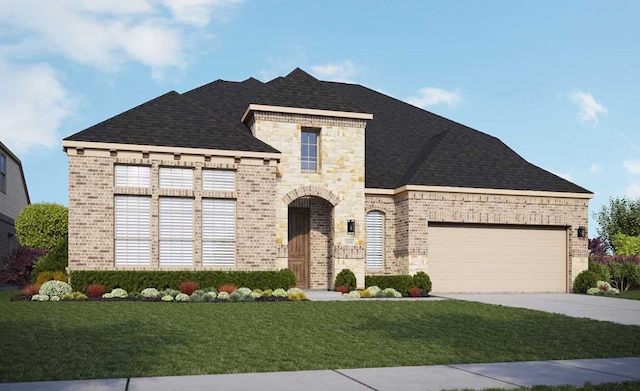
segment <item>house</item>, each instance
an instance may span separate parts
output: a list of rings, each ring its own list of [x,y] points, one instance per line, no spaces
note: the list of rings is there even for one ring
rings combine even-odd
[[[10,251],[18,245],[15,230],[15,220],[22,209],[30,203],[29,195],[22,165],[20,159],[8,149],[4,143],[0,142],[0,260]]]
[[[264,83],[252,78],[239,82],[218,80],[182,94],[172,91],[64,139],[63,146],[69,160],[69,270],[275,270],[289,267],[295,274],[300,288],[328,289],[337,273],[345,267],[355,272],[359,286],[364,286],[364,275],[402,274],[426,271],[432,278],[434,292],[568,292],[576,275],[587,268],[587,236],[588,202],[593,193],[529,163],[498,139],[360,85],[321,81],[297,68],[289,74]]]

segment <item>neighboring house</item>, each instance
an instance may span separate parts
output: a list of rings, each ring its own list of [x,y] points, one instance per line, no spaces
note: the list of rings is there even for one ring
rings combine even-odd
[[[22,209],[27,206],[30,202],[27,186],[21,162],[1,141],[0,144],[0,259],[6,255],[9,251],[19,245],[16,237],[14,224],[16,218]]]
[[[64,139],[63,146],[69,158],[69,270],[275,270],[288,267],[295,272],[299,287],[328,289],[338,271],[349,267],[363,287],[365,275],[429,272],[435,292],[478,291],[568,291],[576,274],[587,268],[587,237],[588,201],[594,194],[528,162],[496,138],[356,84],[319,81],[298,68],[288,75],[264,83],[252,78],[239,83],[219,80],[185,93],[170,92]]]

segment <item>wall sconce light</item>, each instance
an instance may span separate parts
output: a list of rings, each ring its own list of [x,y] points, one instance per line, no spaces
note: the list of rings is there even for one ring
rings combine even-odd
[[[347,233],[350,235],[354,235],[355,233],[355,221],[351,219],[347,220]]]
[[[583,226],[579,226],[577,229],[577,236],[580,238],[582,238],[586,237],[586,228]]]

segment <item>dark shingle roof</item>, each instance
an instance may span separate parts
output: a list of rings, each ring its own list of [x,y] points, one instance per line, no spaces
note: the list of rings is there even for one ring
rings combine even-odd
[[[368,113],[353,102],[343,96],[337,94],[322,82],[297,67],[296,69],[283,78],[278,78],[273,80],[265,85],[266,87],[251,103],[275,106],[291,107],[311,109],[364,113]]]
[[[241,119],[249,104],[257,104],[373,114],[373,119],[368,121],[365,133],[365,187],[393,189],[403,185],[420,185],[588,193],[589,191],[528,162],[496,138],[359,85],[319,81],[300,69],[296,69],[285,77],[278,77],[266,83],[251,78],[241,82],[215,81],[180,95],[175,92],[171,92],[67,138],[69,140],[140,144],[264,152],[278,152],[273,148],[253,137]]]
[[[246,131],[238,131],[237,127],[231,125],[215,117],[210,113],[176,92],[172,91],[114,117],[66,138],[65,140],[112,143],[166,146],[211,149],[251,151],[256,152],[278,152],[277,150],[254,137]]]

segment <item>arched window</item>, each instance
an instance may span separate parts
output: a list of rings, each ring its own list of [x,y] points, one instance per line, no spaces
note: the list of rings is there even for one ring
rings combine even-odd
[[[369,269],[380,269],[383,267],[384,253],[384,213],[377,211],[372,211],[367,213],[366,222],[366,267]]]

